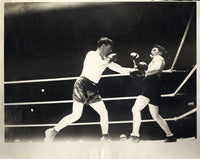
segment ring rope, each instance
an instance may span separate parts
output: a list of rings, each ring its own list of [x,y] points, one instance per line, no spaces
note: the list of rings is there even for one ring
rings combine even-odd
[[[56,104],[67,103],[71,103],[74,101],[72,100],[64,100],[60,101],[48,101],[34,102],[26,102],[12,103],[7,103],[3,104],[6,106],[17,105],[29,105],[44,104]],[[106,98],[102,98],[103,101],[119,100],[126,100],[135,99],[138,97],[136,96],[133,96],[129,97],[120,97]]]
[[[174,93],[175,95],[182,87],[192,75],[195,71],[197,69],[197,65],[194,66],[194,67],[186,77],[180,85],[176,90]]]
[[[4,103],[5,106],[18,105],[28,105],[43,104],[52,104],[67,103],[71,103],[74,101],[72,100],[62,100],[60,101],[49,101],[33,102],[26,102],[10,103]],[[191,71],[187,76],[185,79],[177,89],[174,93],[168,94],[164,94],[160,96],[162,97],[173,97],[179,94],[177,94],[177,93],[186,82],[189,79],[196,69],[196,67],[197,69],[196,64],[193,69]],[[126,100],[135,99],[138,97],[136,96],[132,96],[130,97],[117,97],[109,98],[105,98],[101,99],[104,101],[117,100]],[[181,94],[179,95],[184,95],[182,94]]]
[[[73,100],[63,100],[59,101],[49,101],[33,102],[27,102],[11,103],[6,103],[3,105],[7,106],[26,105],[35,105],[39,104],[37,105],[53,104],[60,104],[73,103]],[[138,97],[136,96],[132,96],[128,97],[120,97],[106,98],[102,98],[103,101],[123,100],[128,100],[135,99]],[[172,97],[176,96],[172,93],[173,94],[164,94],[160,96],[162,97]],[[175,94],[178,95],[186,95],[184,94]]]
[[[57,124],[28,124],[30,125],[25,124],[23,125],[3,125],[6,127],[46,127],[54,126]],[[189,111],[190,112],[184,113],[184,114],[177,117],[163,119],[166,121],[176,121],[182,119],[187,116],[197,111],[197,108],[195,108]],[[75,123],[69,124],[73,126],[90,125],[97,125],[101,123],[99,122],[86,122],[84,123]],[[112,124],[123,124],[130,123],[134,122],[131,120],[127,120],[129,121],[110,121],[107,123]],[[140,121],[142,122],[155,122],[155,120],[151,119],[147,119],[145,120]]]
[[[195,71],[197,69],[197,65],[196,64],[193,68],[183,81],[180,85],[175,91],[174,93],[169,94],[161,95],[161,97],[174,97],[177,93],[183,86],[192,75]]]
[[[75,80],[79,77],[65,77],[61,78],[57,78],[43,79],[28,80],[12,81],[7,81],[3,83],[5,84],[13,84],[28,83],[41,82],[45,82],[60,81],[71,80]],[[108,74],[106,75],[105,75],[100,76],[104,78],[107,77],[116,77],[125,76],[129,76],[129,74]],[[167,73],[180,72],[187,72],[187,70],[174,70],[168,69],[170,70],[163,70],[163,73]]]
[[[175,58],[171,67],[171,69],[172,71],[174,67],[179,55],[182,48],[184,42],[189,29],[193,15],[194,11],[194,9],[193,9],[190,16],[188,23],[183,36],[180,44],[176,54]]]

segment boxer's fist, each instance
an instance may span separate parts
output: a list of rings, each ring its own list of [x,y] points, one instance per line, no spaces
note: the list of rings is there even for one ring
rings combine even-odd
[[[139,62],[137,65],[138,70],[142,71],[146,71],[148,69],[148,65],[144,62]]]
[[[145,71],[142,71],[137,69],[137,70],[130,72],[130,77],[132,78],[139,77],[144,78],[145,76]]]
[[[116,62],[118,58],[118,55],[116,53],[112,53],[108,55],[106,59],[110,62]]]
[[[130,54],[130,58],[133,62],[133,60],[138,60],[140,57],[138,53],[134,52],[133,52],[131,53]]]

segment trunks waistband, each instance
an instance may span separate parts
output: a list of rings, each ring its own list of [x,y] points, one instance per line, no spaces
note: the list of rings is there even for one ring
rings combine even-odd
[[[94,85],[98,85],[98,84],[94,82],[83,76],[81,76],[78,78],[85,81],[89,81],[88,82],[93,84]]]

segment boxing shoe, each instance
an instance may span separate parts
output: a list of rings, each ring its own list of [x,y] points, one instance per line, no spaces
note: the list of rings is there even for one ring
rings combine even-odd
[[[138,143],[140,140],[138,136],[130,136],[129,141],[136,143]]]
[[[176,142],[177,140],[175,136],[173,135],[168,137],[167,137],[164,142]]]
[[[45,133],[45,137],[44,142],[49,142],[47,143],[52,142],[53,142],[55,137],[56,136],[58,132],[53,128],[50,128],[46,130]]]

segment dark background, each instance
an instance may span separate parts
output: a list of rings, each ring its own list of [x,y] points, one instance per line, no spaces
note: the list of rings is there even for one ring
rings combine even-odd
[[[5,3],[5,10],[5,81],[11,81],[68,77],[75,77],[80,75],[85,54],[90,50],[95,50],[97,40],[102,36],[107,36],[114,40],[115,44],[113,51],[119,54],[118,64],[127,67],[132,67],[129,54],[134,51],[139,53],[142,59],[148,63],[150,61],[149,52],[154,44],[161,44],[169,51],[169,57],[166,63],[166,69],[170,69],[188,22],[192,9],[196,11],[195,3],[157,3],[143,3],[126,3],[58,3],[25,3]],[[69,81],[43,82],[20,84],[5,84],[5,103],[44,101],[71,100],[72,91],[74,80]],[[39,124],[56,123],[65,115],[71,113],[71,104],[48,104],[44,105],[5,106],[5,124]],[[174,69],[181,70],[189,70],[185,73],[167,73],[162,75],[163,87],[163,94],[173,93],[178,87],[187,75],[192,67],[196,64],[196,16],[194,12],[190,27]],[[173,98],[162,98],[163,102],[160,112],[164,118],[168,118],[181,115],[195,107],[196,95],[196,71],[179,92],[186,94],[183,96],[177,96]],[[134,96],[138,95],[140,86],[140,80],[128,77],[114,77],[110,78],[102,78],[99,83],[100,87],[100,91],[103,98],[113,97]],[[131,110],[134,100],[125,100],[121,101],[113,101],[105,102],[107,108],[109,112],[110,121],[127,120],[132,120]],[[39,128],[6,128],[5,134],[7,142],[11,142],[17,138],[24,140],[42,139],[44,136],[44,131],[47,127]],[[78,139],[82,137],[88,137],[99,138],[101,133],[99,124],[94,126],[70,126],[62,130],[58,137],[73,138]],[[196,135],[196,120],[195,113],[185,119],[175,122],[169,122],[169,126],[177,137],[190,137]],[[141,137],[144,139],[159,139],[164,138],[164,134],[156,123],[143,123],[141,127]],[[129,134],[131,131],[131,124],[114,124],[110,126],[110,134],[117,139],[121,133]],[[98,115],[89,107],[85,107],[83,115],[78,122],[84,122],[99,121]],[[147,108],[145,108],[142,113],[143,119],[149,119],[151,118]],[[107,69],[104,74],[115,73]],[[192,106],[187,103],[194,102]],[[41,93],[41,89],[46,90]]]

